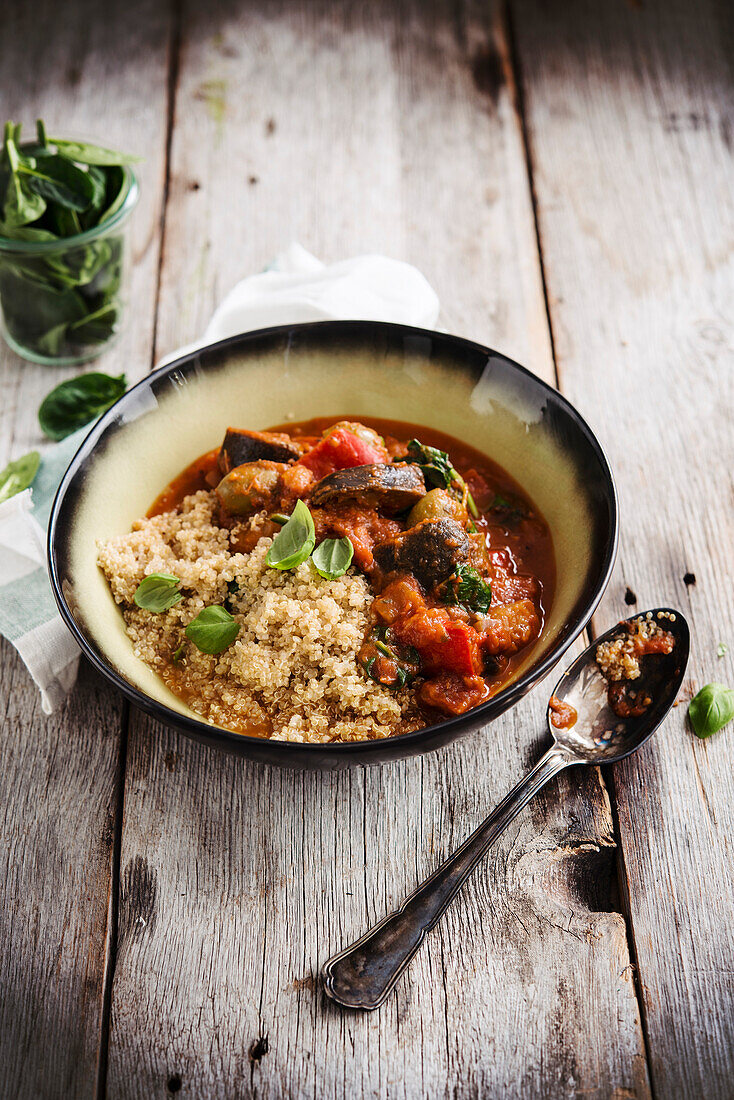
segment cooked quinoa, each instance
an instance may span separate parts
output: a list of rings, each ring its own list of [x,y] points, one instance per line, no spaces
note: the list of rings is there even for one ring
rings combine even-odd
[[[406,687],[397,693],[367,678],[357,664],[373,597],[366,579],[353,568],[336,580],[323,580],[309,561],[288,572],[270,568],[264,563],[272,538],[262,536],[249,554],[230,551],[229,531],[216,524],[217,501],[213,491],[200,491],[185,498],[177,510],[134,522],[131,532],[98,544],[98,562],[121,609],[136,656],[150,666],[191,708],[212,724],[244,733],[256,733],[276,739],[304,742],[348,741],[383,738],[425,726],[417,706],[414,689]],[[202,653],[183,634],[186,627],[205,606],[224,603],[241,627],[237,639],[223,653],[213,656]],[[184,599],[160,615],[137,607],[133,599],[137,586],[151,572],[178,576]],[[262,513],[251,518],[253,527],[263,519]]]
[[[634,620],[633,628],[597,646],[596,653],[596,661],[604,678],[610,682],[637,680],[641,674],[640,660],[645,653],[645,641],[670,635],[650,618]]]

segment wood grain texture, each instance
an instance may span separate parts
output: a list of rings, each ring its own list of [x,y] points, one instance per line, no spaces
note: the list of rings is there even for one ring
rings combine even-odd
[[[667,603],[681,607],[692,624],[692,654],[686,696],[709,680],[734,682],[734,600],[732,587],[734,438],[731,419],[734,395],[734,206],[731,116],[734,31],[731,7],[723,3],[640,5],[577,2],[553,7],[521,1],[515,13],[543,250],[560,377],[565,392],[588,414],[610,456],[621,491],[622,538],[618,570],[597,619],[602,630],[625,612],[625,589],[640,608]],[[627,887],[656,1095],[667,1098],[734,1096],[734,905],[732,831],[734,824],[733,727],[702,743],[686,728],[686,697],[639,758],[619,765],[614,774]],[[729,656],[716,659],[720,641],[729,642]]]
[[[13,649],[3,642],[0,669],[3,716],[0,740],[0,1095],[17,1099],[95,1097],[102,1026],[116,783],[121,727],[121,699],[86,669],[65,707],[50,720],[41,711],[37,689]],[[129,323],[118,345],[89,367],[138,378],[150,367],[165,169],[169,19],[165,8],[152,0],[111,0],[102,13],[94,0],[62,6],[41,0],[33,5],[14,3],[3,6],[0,42],[3,114],[33,128],[36,117],[44,117],[50,128],[78,133],[145,156],[138,168],[142,195],[133,223],[133,276]],[[2,345],[0,352],[0,465],[32,448],[44,448],[36,414],[40,401],[56,383],[77,371],[26,364]]]
[[[344,1013],[325,1000],[316,983],[319,964],[398,902],[488,811],[541,753],[544,688],[483,734],[425,758],[378,769],[328,775],[283,772],[216,755],[136,714],[131,726],[123,834],[120,927],[112,1006],[108,1090],[113,1098],[164,1096],[167,1085],[190,1097],[269,1096],[648,1096],[644,1049],[624,925],[615,900],[613,817],[597,773],[564,776],[518,820],[430,939],[381,1012],[369,1016]],[[236,3],[184,7],[158,330],[160,354],[200,333],[221,294],[295,237],[327,260],[374,248],[418,263],[438,288],[450,327],[515,354],[551,380],[553,372],[525,161],[502,23],[480,5]]]
[[[50,719],[41,712],[38,692],[9,643],[0,642],[0,696],[3,700],[2,733],[0,737],[0,1042],[0,1096],[33,1099],[95,1096],[101,1027],[115,799],[115,786],[122,704],[105,690],[100,680],[85,667],[71,702]]]

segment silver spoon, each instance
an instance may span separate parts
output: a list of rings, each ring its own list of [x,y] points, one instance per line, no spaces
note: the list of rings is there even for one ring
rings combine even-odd
[[[336,1002],[347,1007],[374,1010],[382,1004],[430,931],[436,924],[489,848],[525,805],[554,776],[568,766],[579,764],[596,765],[614,763],[638,749],[655,731],[675,701],[685,673],[689,651],[689,627],[681,613],[663,607],[631,617],[636,620],[650,617],[675,636],[675,645],[671,655],[657,655],[646,663],[645,675],[631,686],[637,690],[643,687],[653,700],[642,716],[619,719],[607,704],[607,683],[601,675],[595,660],[597,645],[619,634],[625,623],[618,624],[588,647],[562,676],[552,695],[575,708],[579,717],[569,729],[557,729],[551,724],[549,707],[548,724],[554,742],[532,771],[515,787],[468,839],[394,912],[324,965],[322,974],[325,991]]]

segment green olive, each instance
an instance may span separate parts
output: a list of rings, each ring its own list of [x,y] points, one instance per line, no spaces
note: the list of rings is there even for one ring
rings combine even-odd
[[[252,514],[266,505],[277,486],[282,472],[286,469],[286,464],[263,460],[237,466],[217,484],[216,492],[224,509],[232,515],[245,516]]]
[[[451,518],[465,526],[468,519],[466,510],[460,502],[443,489],[435,488],[430,491],[414,505],[407,518],[407,526],[411,527],[425,520],[432,520],[444,518]]]

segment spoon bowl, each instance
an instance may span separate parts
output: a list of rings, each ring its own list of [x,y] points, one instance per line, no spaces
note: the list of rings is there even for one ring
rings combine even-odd
[[[597,765],[614,763],[635,751],[652,736],[674,703],[682,684],[690,650],[690,634],[687,621],[679,611],[668,608],[657,608],[631,617],[626,623],[647,619],[658,623],[674,636],[674,647],[670,654],[657,654],[643,665],[643,676],[636,683],[650,695],[652,702],[642,715],[620,718],[609,707],[607,696],[608,683],[602,675],[595,658],[597,646],[619,635],[624,623],[619,623],[594,641],[564,673],[554,689],[553,696],[577,710],[578,718],[570,728],[558,729],[551,722],[552,712],[548,708],[548,725],[555,742],[583,763]]]

